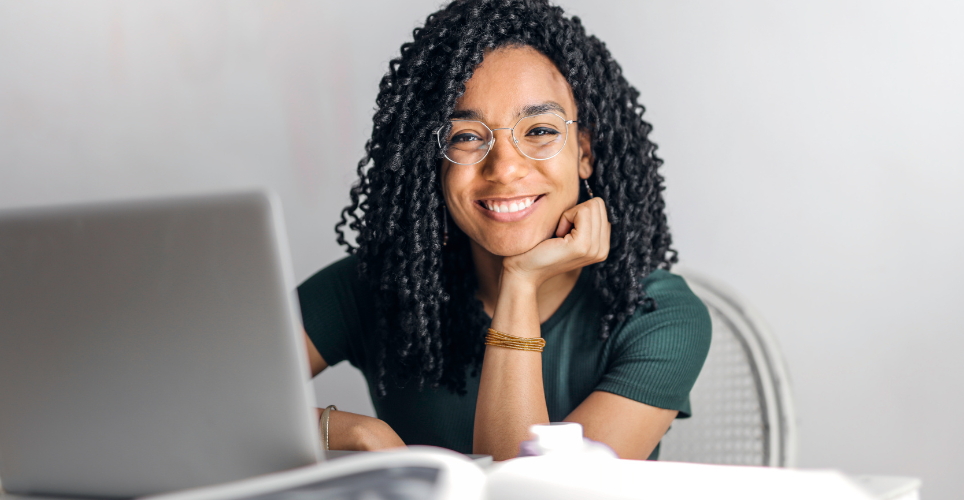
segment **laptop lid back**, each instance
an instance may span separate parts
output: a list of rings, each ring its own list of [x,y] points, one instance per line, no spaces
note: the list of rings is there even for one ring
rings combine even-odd
[[[118,497],[130,497],[224,482],[314,463],[319,459],[319,439],[308,365],[300,329],[279,204],[268,193],[245,194],[22,211],[0,215],[0,480],[7,492]]]

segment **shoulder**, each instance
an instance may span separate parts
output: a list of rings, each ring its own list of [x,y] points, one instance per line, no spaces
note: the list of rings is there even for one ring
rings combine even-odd
[[[685,279],[681,276],[662,269],[657,269],[644,278],[641,283],[646,296],[655,300],[656,310],[662,309],[681,310],[686,310],[694,313],[699,312],[709,318],[707,309],[701,300],[690,288]]]
[[[299,293],[306,291],[310,292],[336,284],[355,286],[359,285],[358,266],[358,259],[353,255],[349,255],[339,260],[338,260],[323,268],[307,279],[298,287]]]
[[[371,297],[367,287],[359,277],[357,257],[350,255],[332,263],[314,274],[299,285],[297,291],[302,311],[303,318],[307,324],[317,316],[346,315],[352,315],[357,314],[359,308],[370,303]]]
[[[642,280],[642,286],[647,298],[653,299],[655,308],[644,309],[644,311],[638,311],[633,317],[640,317],[662,311],[662,316],[679,316],[679,319],[695,320],[701,323],[705,320],[706,326],[709,326],[709,313],[703,302],[691,289],[683,277],[662,269],[658,269]]]
[[[370,304],[370,295],[359,277],[356,256],[347,256],[323,268],[300,284],[297,291],[305,331],[326,362],[331,366],[346,358],[358,367],[363,351],[355,344],[364,337],[361,333],[367,331],[371,315],[365,313]]]
[[[617,345],[616,352],[631,353],[671,350],[695,363],[701,367],[707,353],[712,333],[712,326],[708,310],[701,300],[690,288],[683,277],[658,268],[645,278],[641,282],[646,297],[652,301],[649,306],[639,306],[630,318],[614,332],[613,339]]]
[[[631,317],[615,330],[609,339],[610,347],[607,371],[597,389],[609,392],[656,407],[677,410],[683,419],[692,414],[688,397],[706,359],[712,335],[711,321],[707,308],[688,286],[683,277],[658,269],[641,281],[646,297],[654,302],[649,307],[639,306]]]

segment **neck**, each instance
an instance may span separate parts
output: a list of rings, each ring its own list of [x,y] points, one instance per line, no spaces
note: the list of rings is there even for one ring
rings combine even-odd
[[[500,291],[504,257],[492,254],[473,241],[470,246],[475,270],[479,285],[477,296],[482,302],[486,313],[491,317],[493,315]],[[581,272],[581,267],[574,270],[554,276],[543,283],[538,289],[537,296],[540,323],[544,322],[552,316],[573,289]]]

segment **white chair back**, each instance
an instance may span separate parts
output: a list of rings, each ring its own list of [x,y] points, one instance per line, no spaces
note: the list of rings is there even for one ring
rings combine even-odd
[[[734,292],[723,285],[699,273],[674,268],[674,272],[683,276],[693,291],[708,307],[713,326],[712,342],[705,365],[690,395],[693,417],[675,421],[661,442],[660,460],[702,463],[790,467],[795,465],[797,432],[796,417],[785,364],[778,348],[768,329],[758,314]]]

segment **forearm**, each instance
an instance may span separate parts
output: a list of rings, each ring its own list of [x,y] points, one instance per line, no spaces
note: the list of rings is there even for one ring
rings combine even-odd
[[[515,457],[518,453],[520,443],[529,438],[528,429],[530,425],[549,422],[543,385],[541,353],[491,346],[487,346],[485,351],[475,416],[473,452],[492,455],[496,461]],[[520,282],[506,281],[502,284],[493,317],[492,328],[517,337],[538,338],[541,334],[535,286]]]
[[[385,422],[375,418],[343,411],[332,411],[329,415],[329,450],[370,451],[382,449],[400,447],[405,445],[391,427]],[[318,425],[323,425],[320,421]]]

